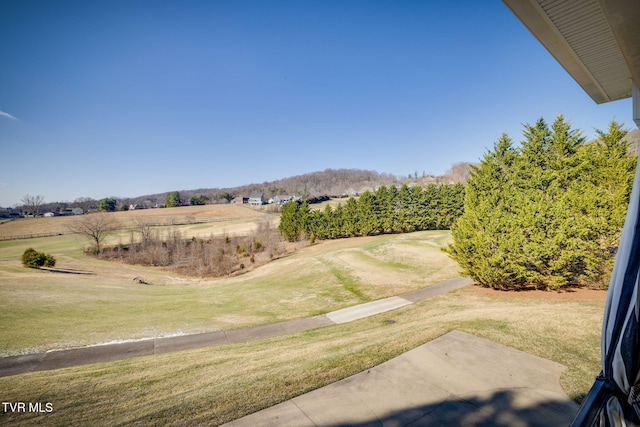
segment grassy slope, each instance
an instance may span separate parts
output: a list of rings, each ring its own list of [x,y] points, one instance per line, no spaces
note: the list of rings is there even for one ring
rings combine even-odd
[[[599,367],[599,337],[604,297],[571,300],[543,294],[488,293],[466,288],[450,294],[356,322],[268,340],[1,378],[2,401],[52,402],[54,414],[0,414],[0,424],[109,425],[136,423],[155,425],[220,424],[361,371],[456,328],[570,366],[561,381],[568,394],[579,400],[587,391]],[[208,280],[176,277],[171,272],[113,264],[85,258],[78,248],[82,243],[72,236],[0,243],[0,351],[8,354],[167,333],[231,328],[317,314],[364,301],[399,294],[455,276],[457,268],[438,248],[449,240],[448,232],[427,232],[332,241],[309,247],[245,275],[221,280]],[[61,269],[92,274],[68,274],[22,269],[18,256],[29,246],[55,255]],[[137,285],[130,279],[140,275],[155,285]],[[226,230],[223,223],[214,230]]]
[[[359,303],[411,291],[455,276],[458,268],[439,249],[438,242],[448,233],[438,232],[423,233],[330,241],[301,249],[292,255],[240,276],[215,280],[178,277],[170,271],[105,262],[85,257],[80,251],[75,236],[64,236],[20,241],[0,242],[0,328],[4,331],[0,346],[0,353],[8,355],[129,339],[135,339],[183,333],[203,332],[269,323],[323,313]],[[58,260],[57,269],[80,274],[62,273],[25,269],[19,263],[20,254],[29,246],[53,254]],[[154,285],[146,286],[133,282],[133,277],[141,277]]]
[[[266,340],[86,366],[0,378],[4,401],[51,402],[54,406],[53,414],[16,414],[0,416],[0,420],[15,425],[32,425],[38,421],[52,425],[114,425],[136,423],[151,425],[219,424],[274,404],[369,368],[454,329],[461,330],[571,366],[562,378],[562,385],[571,396],[578,398],[586,392],[599,368],[598,340],[602,309],[602,298],[575,301],[514,295],[487,295],[471,287],[387,313],[350,323]],[[536,313],[536,320],[532,321],[532,313]]]

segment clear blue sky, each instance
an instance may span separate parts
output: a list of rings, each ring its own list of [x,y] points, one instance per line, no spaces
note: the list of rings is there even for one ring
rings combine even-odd
[[[403,175],[415,172],[441,174],[457,161],[477,161],[505,130],[519,142],[523,123],[534,123],[540,116],[551,122],[559,112],[592,138],[594,128],[604,129],[613,117],[632,128],[630,99],[597,106],[500,1],[284,1],[84,1],[0,0],[0,206],[16,205],[25,194],[45,196],[45,201],[73,201],[76,197],[130,197],[164,191],[234,186],[277,179],[329,168],[358,168]]]

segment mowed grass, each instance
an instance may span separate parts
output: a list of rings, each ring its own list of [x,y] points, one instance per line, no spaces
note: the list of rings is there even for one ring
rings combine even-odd
[[[312,246],[302,247],[292,254],[243,275],[220,279],[210,279],[179,276],[166,269],[141,267],[101,261],[85,256],[80,249],[86,243],[77,236],[59,236],[37,239],[0,242],[0,328],[3,332],[0,342],[0,354],[6,356],[117,341],[239,328],[316,315],[364,302],[404,293],[457,276],[457,266],[440,249],[442,239],[447,239],[448,232],[421,232],[402,235],[394,235],[326,241]],[[53,254],[58,261],[54,270],[34,270],[21,267],[20,256],[27,247]],[[402,259],[402,265],[412,265],[411,269],[397,268],[398,259]],[[152,285],[140,285],[133,278],[142,278]]]
[[[390,312],[353,322],[271,339],[197,350],[0,378],[3,401],[50,402],[54,410],[49,414],[25,413],[0,415],[0,423],[15,425],[217,425],[251,413],[372,367],[454,329],[463,331],[561,363],[569,367],[560,382],[570,396],[579,400],[586,393],[599,369],[599,334],[605,293],[581,299],[572,299],[571,295],[536,293],[492,293],[468,287]]]
[[[568,365],[560,383],[573,399],[580,400],[587,392],[599,369],[599,339],[605,293],[595,291],[558,294],[541,292],[501,293],[470,287],[359,321],[265,340],[0,378],[3,402],[51,402],[53,413],[0,413],[0,424],[21,425],[218,425],[362,371],[455,329]],[[313,315],[380,298],[404,293],[457,276],[457,266],[439,249],[450,241],[449,232],[421,232],[417,233],[326,241],[298,249],[295,253],[243,275],[215,280],[178,276],[167,270],[124,265],[87,258],[80,250],[87,243],[72,235],[0,243],[0,353],[8,355],[129,339],[236,328]],[[20,265],[20,255],[28,246],[52,254],[58,259],[57,272],[26,269]],[[204,228],[194,225],[177,227],[187,233],[229,232],[231,225],[223,221]],[[153,285],[135,284],[133,277],[142,277]],[[252,222],[234,218],[247,230]]]

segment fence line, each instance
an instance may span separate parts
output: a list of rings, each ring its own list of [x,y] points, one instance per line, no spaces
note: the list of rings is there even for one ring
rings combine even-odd
[[[39,233],[35,234],[16,235],[6,236],[0,236],[0,241],[17,240],[21,240],[35,238],[50,237],[55,236],[62,235],[65,233]]]

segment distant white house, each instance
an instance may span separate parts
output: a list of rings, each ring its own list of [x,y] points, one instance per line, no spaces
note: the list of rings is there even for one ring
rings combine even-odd
[[[256,206],[260,206],[265,204],[264,194],[253,194],[251,195],[250,195],[248,203],[251,205]]]
[[[281,195],[277,195],[269,199],[268,203],[271,204],[278,204],[282,205],[290,201],[296,200],[294,196]]]

